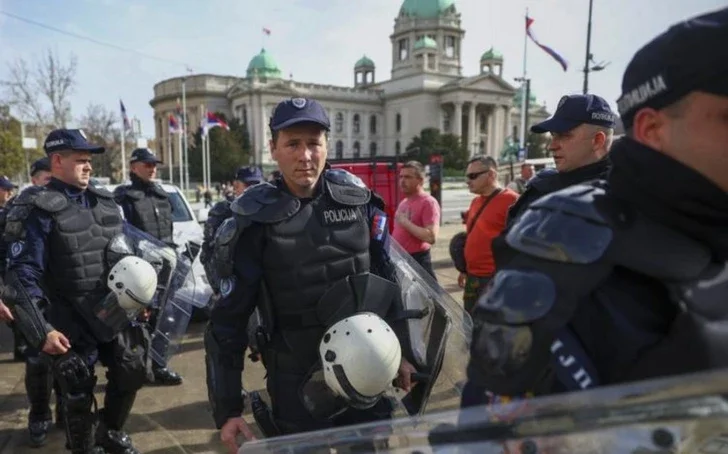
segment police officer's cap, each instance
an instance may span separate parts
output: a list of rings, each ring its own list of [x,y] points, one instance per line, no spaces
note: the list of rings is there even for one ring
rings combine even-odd
[[[635,113],[641,108],[648,107],[659,110],[676,102],[693,91],[700,91],[728,97],[728,14],[728,7],[720,10],[702,15],[671,26],[668,30],[651,41],[638,51],[626,68],[622,84],[622,94],[617,103],[622,120],[626,128],[632,127]]]
[[[157,164],[162,163],[149,149],[145,148],[137,148],[131,153],[130,163],[142,162],[145,163],[152,163]]]
[[[7,190],[12,190],[17,188],[18,186],[14,184],[5,176],[0,176],[0,189]]]
[[[249,166],[243,166],[238,169],[235,176],[235,180],[237,180],[247,184],[255,184],[259,183],[263,180],[263,176],[261,170],[257,167]]]
[[[597,95],[589,94],[587,95],[571,95],[563,96],[559,102],[557,109],[552,117],[531,127],[531,131],[535,133],[543,133],[547,132],[564,133],[569,131],[577,127],[582,124],[591,124],[613,129],[615,126],[616,116],[605,99]]]
[[[90,144],[83,130],[79,129],[56,129],[49,133],[44,143],[44,149],[47,154],[64,150],[83,151],[95,154],[105,153],[105,148],[101,146],[97,146]]]
[[[49,158],[47,156],[37,160],[31,165],[30,172],[31,176],[34,176],[37,172],[44,171],[50,172],[51,171]]]
[[[271,130],[275,132],[302,123],[313,123],[319,125],[327,131],[330,130],[330,121],[326,112],[322,105],[318,102],[312,99],[302,98],[293,98],[279,103],[275,109],[269,124]]]

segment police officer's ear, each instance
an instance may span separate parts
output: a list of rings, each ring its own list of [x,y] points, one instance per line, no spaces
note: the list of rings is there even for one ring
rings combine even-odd
[[[659,111],[649,107],[646,107],[639,110],[635,115],[632,127],[629,132],[633,139],[656,150],[662,150],[669,139],[668,134],[667,124],[669,120],[663,111]]]

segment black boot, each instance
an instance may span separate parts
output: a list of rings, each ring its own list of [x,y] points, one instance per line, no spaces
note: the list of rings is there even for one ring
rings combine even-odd
[[[47,434],[52,424],[52,417],[50,407],[51,388],[52,380],[50,364],[46,359],[37,355],[27,355],[26,365],[25,384],[27,394],[31,406],[28,421],[28,427],[31,446],[36,447],[44,445],[46,441]]]
[[[75,454],[84,454],[102,452],[96,449],[96,445],[95,434],[97,426],[96,415],[91,411],[94,403],[93,396],[88,394],[75,395],[67,394],[63,399],[64,405],[65,423],[67,443],[66,448]]]
[[[97,442],[97,446],[103,448],[107,454],[140,454],[140,452],[134,447],[130,436],[121,430],[128,418],[136,396],[136,392],[114,392],[114,387],[111,387],[111,393],[107,387],[107,392],[105,400],[105,408],[100,411],[100,422],[96,437]]]
[[[154,378],[153,384],[160,386],[176,386],[182,384],[182,377],[177,373],[165,367],[160,367],[155,364],[152,369]]]

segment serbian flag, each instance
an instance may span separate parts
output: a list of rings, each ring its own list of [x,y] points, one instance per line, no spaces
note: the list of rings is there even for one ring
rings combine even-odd
[[[565,72],[568,68],[568,62],[564,58],[551,48],[539,42],[534,35],[531,29],[534,20],[526,15],[526,32],[528,37],[539,47],[547,53],[559,63],[562,67]]]
[[[126,109],[124,104],[122,100],[120,100],[120,107],[123,125],[125,131],[127,131],[131,130],[131,125],[127,115]]]
[[[217,127],[221,127],[227,130],[230,129],[227,123],[222,119],[213,113],[212,112],[208,112],[205,119],[202,123],[203,132],[206,134],[211,129]]]
[[[181,132],[180,124],[179,123],[175,115],[171,114],[169,114],[169,133],[171,134],[175,134]]]

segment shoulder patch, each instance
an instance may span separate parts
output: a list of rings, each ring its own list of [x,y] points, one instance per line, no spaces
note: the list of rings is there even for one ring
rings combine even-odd
[[[553,261],[578,264],[586,264],[593,263],[603,257],[613,239],[613,233],[610,223],[597,207],[595,200],[606,195],[605,189],[587,185],[576,185],[545,196],[532,203],[505,236],[507,243],[515,249],[526,254]]]
[[[300,201],[286,192],[269,183],[261,183],[247,189],[241,196],[237,198],[229,205],[232,212],[241,216],[246,217],[255,222],[266,223],[276,223],[288,219],[297,213],[301,206]]]
[[[332,199],[338,203],[345,205],[358,206],[367,204],[371,199],[371,192],[366,186],[360,178],[342,169],[329,169],[324,172],[325,186],[327,192]]]
[[[38,196],[33,200],[34,205],[43,210],[50,213],[55,213],[64,209],[68,204],[68,198],[64,195],[57,191],[53,190],[54,191],[44,191],[38,194]]]

